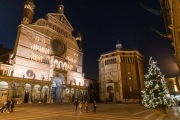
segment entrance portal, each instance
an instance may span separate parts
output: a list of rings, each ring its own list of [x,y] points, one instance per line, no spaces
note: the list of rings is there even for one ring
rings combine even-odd
[[[107,97],[106,95],[107,102],[113,102],[114,96],[114,91],[112,86],[108,86],[107,89]]]
[[[65,81],[64,76],[63,76],[60,74],[56,75],[56,77],[54,79],[52,86],[52,98],[54,102],[62,102],[64,98],[63,91],[64,86],[65,82],[63,81]]]

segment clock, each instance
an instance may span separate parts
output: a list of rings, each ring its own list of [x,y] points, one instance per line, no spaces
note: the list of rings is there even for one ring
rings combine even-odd
[[[53,52],[57,55],[60,55],[64,53],[66,49],[66,47],[62,40],[56,39],[52,41],[52,48]]]
[[[32,77],[34,74],[35,73],[31,70],[27,70],[26,74],[28,77]]]

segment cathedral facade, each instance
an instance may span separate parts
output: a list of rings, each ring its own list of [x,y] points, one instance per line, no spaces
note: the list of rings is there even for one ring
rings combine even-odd
[[[85,100],[86,91],[84,85],[84,76],[82,72],[82,57],[83,55],[81,43],[82,37],[80,33],[75,37],[72,34],[73,28],[67,19],[64,14],[64,6],[60,4],[58,7],[58,13],[49,13],[43,18],[38,19],[36,22],[32,23],[33,16],[35,7],[33,0],[27,0],[24,4],[22,19],[21,23],[18,27],[18,30],[15,44],[13,52],[10,56],[9,63],[14,67],[10,67],[12,71],[8,71],[8,77],[4,77],[0,79],[0,89],[5,90],[1,93],[6,96],[4,96],[3,100],[8,99],[12,99],[16,100],[21,103],[36,102],[67,102],[74,101],[75,97],[82,101]]]
[[[101,55],[98,61],[99,61],[99,93],[100,101],[105,102],[139,102],[141,99],[141,91],[144,85],[144,72],[143,57],[137,50],[133,50],[123,49],[121,44],[118,43],[116,46],[117,49],[113,51],[107,53],[101,54]]]

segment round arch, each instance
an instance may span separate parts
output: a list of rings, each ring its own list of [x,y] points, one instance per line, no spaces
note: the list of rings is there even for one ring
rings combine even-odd
[[[114,96],[114,90],[113,86],[107,86],[107,90],[106,99],[107,102],[113,102]]]
[[[49,92],[49,88],[46,84],[44,87],[43,85],[42,92],[42,101],[45,103],[49,102],[48,101]]]
[[[8,88],[9,86],[7,82],[3,81],[1,81],[0,84],[0,103],[5,103],[3,102],[7,101],[8,95],[7,97],[8,93]]]
[[[53,84],[51,85],[52,89],[52,98],[54,102],[62,102],[63,101],[65,96],[65,92],[63,92],[65,88],[64,86],[66,82],[65,79],[65,77],[61,74],[60,73],[58,74],[54,77]]]
[[[34,85],[32,93],[32,102],[36,103],[41,102],[41,86],[39,84],[35,84],[37,85]]]

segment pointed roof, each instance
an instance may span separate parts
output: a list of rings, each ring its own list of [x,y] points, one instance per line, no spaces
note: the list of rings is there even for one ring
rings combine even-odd
[[[82,37],[80,32],[79,30],[76,36],[77,37]]]

